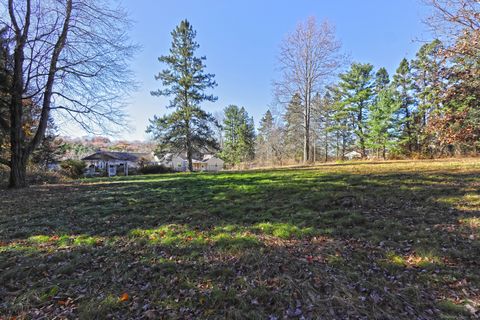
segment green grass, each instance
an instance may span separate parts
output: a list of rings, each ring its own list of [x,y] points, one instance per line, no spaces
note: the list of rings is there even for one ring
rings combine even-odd
[[[85,180],[73,184],[36,186],[21,191],[1,190],[0,202],[0,318],[82,318],[249,319],[287,318],[300,313],[306,319],[364,318],[369,319],[470,319],[480,307],[480,221],[480,161],[470,159],[449,161],[344,162],[309,167],[209,174],[173,174]],[[125,292],[129,299],[120,299]]]

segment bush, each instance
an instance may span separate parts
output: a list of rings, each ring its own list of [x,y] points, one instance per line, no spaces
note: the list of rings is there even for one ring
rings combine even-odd
[[[34,164],[29,164],[27,167],[27,174],[26,179],[28,185],[51,184],[61,183],[68,181],[68,177],[67,177],[60,172],[55,172],[49,171],[42,167]],[[10,169],[5,166],[0,166],[0,188],[7,187],[9,178],[9,173]]]
[[[174,172],[172,168],[167,167],[163,165],[147,165],[140,168],[138,169],[139,173],[144,174],[157,174],[172,173]]]
[[[62,172],[55,172],[46,170],[42,166],[30,165],[27,169],[27,180],[28,184],[34,185],[43,184],[54,184],[68,181],[69,176],[64,175]]]
[[[74,179],[77,179],[83,176],[83,173],[86,166],[85,162],[78,160],[74,160],[70,159],[62,162],[60,165],[62,169],[62,173],[67,176]]]

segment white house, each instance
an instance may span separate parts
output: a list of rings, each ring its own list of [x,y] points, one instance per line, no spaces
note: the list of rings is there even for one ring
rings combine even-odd
[[[82,160],[86,162],[88,170],[87,174],[94,175],[97,170],[99,171],[106,170],[108,176],[116,176],[118,170],[122,170],[128,176],[128,168],[136,168],[146,164],[155,164],[159,163],[159,159],[152,153],[135,153],[121,152],[99,151],[97,152],[82,159]]]
[[[172,168],[175,171],[182,172],[187,170],[188,165],[188,161],[186,160],[186,156],[179,154],[168,153],[163,156],[163,157],[159,159],[159,164],[163,165],[166,167]]]
[[[205,171],[216,172],[222,170],[224,166],[224,161],[217,157],[213,155],[208,154],[203,156],[202,160],[192,159],[193,171]],[[160,164],[169,167],[178,172],[183,172],[188,170],[188,159],[184,153],[172,154],[174,153],[167,153],[159,160]]]
[[[356,151],[352,151],[350,152],[349,152],[345,154],[345,158],[349,160],[360,159],[362,158],[362,154]]]
[[[224,165],[224,161],[221,159],[213,155],[204,155],[202,162],[202,163],[206,164],[206,171],[211,171],[216,172],[223,169]]]

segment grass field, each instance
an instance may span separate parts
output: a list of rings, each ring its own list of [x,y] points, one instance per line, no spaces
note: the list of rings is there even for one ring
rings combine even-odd
[[[1,190],[0,202],[0,318],[21,318],[146,319],[348,319],[467,319],[480,318],[480,160],[342,163],[300,168],[213,174],[181,174],[142,176],[114,179],[87,180],[76,184],[37,186],[19,191]]]

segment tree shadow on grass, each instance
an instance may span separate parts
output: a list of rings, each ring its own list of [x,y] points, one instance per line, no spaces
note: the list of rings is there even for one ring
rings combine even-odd
[[[294,315],[299,312],[311,318],[321,315],[327,318],[437,318],[441,315],[468,318],[465,308],[456,309],[447,303],[466,303],[476,297],[480,282],[477,274],[480,251],[477,222],[479,215],[478,172],[356,173],[297,171],[230,173],[219,175],[185,175],[158,177],[135,177],[123,182],[37,187],[21,193],[10,191],[2,195],[1,238],[6,244],[31,242],[43,235],[48,243],[66,236],[66,246],[85,263],[80,272],[68,276],[78,282],[70,287],[62,281],[61,289],[67,288],[66,295],[87,291],[81,299],[83,308],[95,303],[96,296],[110,292],[117,295],[124,290],[134,292],[142,303],[149,301],[161,316],[193,317],[226,316],[237,319],[250,313],[260,317]],[[50,251],[7,250],[2,252],[2,271],[20,269],[22,264],[36,266],[31,274],[12,272],[12,291],[20,289],[20,298],[6,300],[18,307],[32,283],[41,291],[62,277],[53,281],[41,272],[59,273],[51,260],[70,265],[78,259],[55,247]],[[224,250],[210,240],[203,243],[178,245],[187,238],[199,234],[208,239],[215,238],[214,228],[225,227]],[[174,234],[172,242],[153,241],[152,233],[166,239],[163,228],[174,223],[192,233],[183,237]],[[100,239],[98,247],[95,240],[85,250],[85,244],[73,245],[79,235]],[[228,235],[243,231],[241,238],[248,236],[258,240],[258,246],[243,239],[232,242]],[[165,275],[152,267],[158,261],[160,266],[169,266]],[[147,282],[163,290],[154,291],[141,289]],[[135,237],[134,230],[144,231],[146,236]],[[146,310],[129,311],[135,318]],[[185,289],[177,283],[171,279],[183,279]],[[211,281],[211,291],[200,290]],[[119,304],[119,315],[127,307]],[[48,298],[40,307],[50,306]],[[57,305],[53,309],[61,313],[62,308]],[[319,243],[314,236],[328,241]],[[115,290],[107,289],[116,283]],[[268,223],[262,230],[261,223]]]

